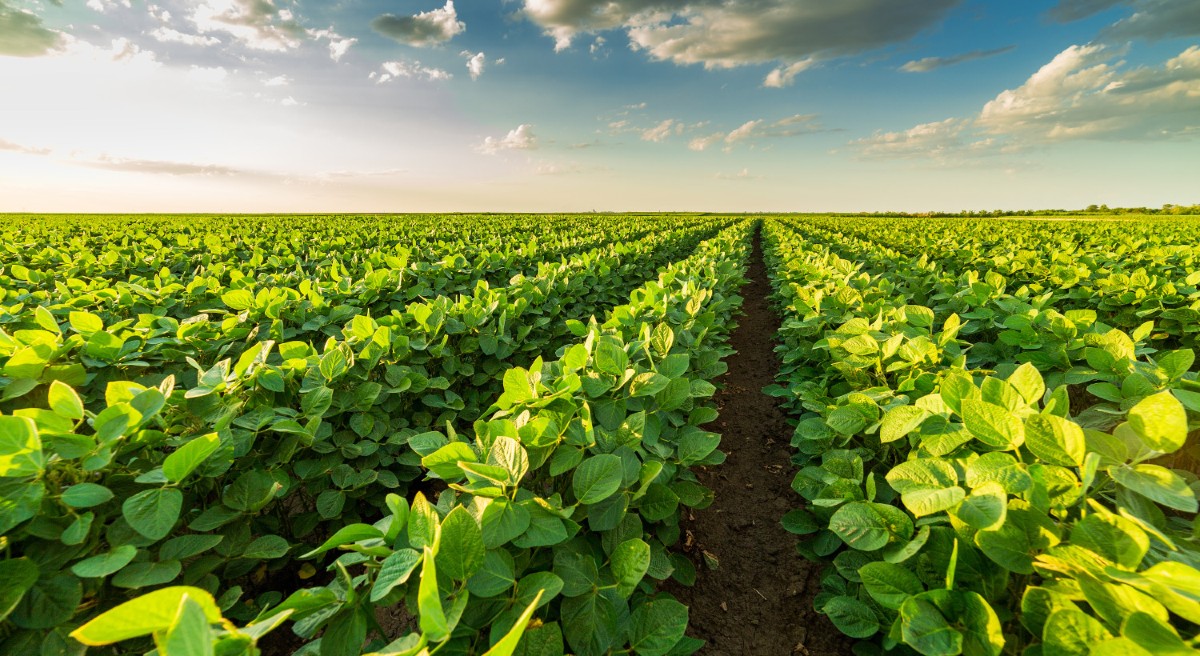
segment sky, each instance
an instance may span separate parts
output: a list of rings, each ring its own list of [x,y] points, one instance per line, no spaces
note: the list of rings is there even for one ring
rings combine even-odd
[[[0,0],[0,212],[58,212],[845,211],[1076,208],[1094,204],[1153,207],[1200,202],[1200,0],[336,0]]]

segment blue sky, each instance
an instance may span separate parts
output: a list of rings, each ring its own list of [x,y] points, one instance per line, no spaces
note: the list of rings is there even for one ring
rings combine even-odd
[[[1157,205],[1200,202],[1200,3],[1195,0],[922,0],[418,0],[315,2],[303,0],[0,0],[0,211],[563,211],[572,210],[851,211]]]

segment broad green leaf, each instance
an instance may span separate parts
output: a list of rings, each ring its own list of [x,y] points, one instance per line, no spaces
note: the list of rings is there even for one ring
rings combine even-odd
[[[615,494],[621,486],[623,475],[623,466],[620,457],[610,454],[591,456],[585,460],[573,471],[572,486],[576,497],[579,502],[585,504],[593,504],[603,500]]]
[[[94,314],[88,312],[78,311],[71,311],[68,317],[71,328],[85,337],[89,336],[104,329],[104,324],[101,318]]]
[[[1065,609],[1080,610],[1069,597],[1061,593],[1048,588],[1034,586],[1025,588],[1021,603],[1021,622],[1034,636],[1041,636],[1049,616],[1058,610]]]
[[[1194,513],[1200,509],[1195,493],[1179,475],[1161,466],[1148,464],[1140,464],[1132,466],[1113,466],[1108,468],[1108,472],[1117,483],[1155,502],[1177,510]]]
[[[924,587],[917,575],[905,567],[885,562],[871,562],[860,568],[858,574],[864,586],[873,599],[886,609],[898,610],[907,598],[924,591]]]
[[[1041,399],[1045,393],[1046,389],[1043,378],[1035,366],[1027,362],[1020,366],[1008,377],[1007,382],[1018,390],[1025,401],[1031,405],[1036,405]]]
[[[327,626],[323,635],[319,651],[319,656],[359,656],[363,651],[362,647],[368,633],[368,622],[362,610],[356,607],[351,607],[337,614]]]
[[[192,587],[179,586],[156,590],[119,605],[96,617],[71,633],[71,637],[86,645],[93,646],[102,646],[166,630],[172,626],[182,600],[186,596],[199,606],[206,620],[211,624],[220,623],[222,615],[213,596],[204,590]]]
[[[880,438],[882,442],[887,443],[899,440],[918,429],[921,425],[930,415],[925,409],[914,406],[902,405],[891,409],[884,415],[880,431]]]
[[[0,477],[22,477],[40,474],[44,466],[44,459],[41,440],[35,423],[31,418],[10,416],[0,416]]]
[[[63,572],[50,576],[40,576],[27,592],[10,615],[8,621],[20,628],[37,630],[53,628],[69,620],[75,613],[84,596],[81,580],[74,575]]]
[[[630,619],[629,644],[635,654],[639,656],[666,656],[682,639],[688,623],[688,608],[674,599],[663,598],[645,603],[634,610]]]
[[[133,529],[147,538],[154,540],[160,540],[168,535],[179,518],[183,501],[183,494],[176,488],[161,488],[142,491],[127,499],[122,506],[123,516]]]
[[[0,621],[4,620],[14,609],[21,600],[25,593],[31,589],[39,576],[39,569],[29,558],[17,558],[0,561]]]
[[[1144,612],[1134,612],[1126,618],[1121,628],[1122,635],[1136,643],[1140,647],[1153,654],[1167,656],[1194,656],[1197,652],[1184,641],[1172,626],[1162,620]]]
[[[48,403],[50,408],[55,414],[68,419],[78,420],[84,418],[84,409],[82,401],[73,388],[58,380],[51,382],[48,394]]]
[[[450,512],[441,524],[441,541],[437,557],[437,566],[440,573],[457,581],[465,581],[472,577],[483,565],[485,558],[485,551],[483,543],[483,532],[475,518],[464,507],[460,506]]]
[[[1148,448],[1164,453],[1172,453],[1184,445],[1188,432],[1188,419],[1183,406],[1168,390],[1140,400],[1128,413],[1128,421],[1130,426]]]
[[[829,528],[848,545],[861,551],[872,551],[880,549],[886,545],[891,538],[891,532],[886,519],[867,502],[853,502],[841,506],[829,520]]]
[[[651,550],[649,544],[640,539],[634,539],[623,542],[616,547],[611,555],[611,568],[617,582],[619,592],[623,598],[628,598],[645,576],[649,568],[651,559]]]
[[[372,603],[378,602],[388,595],[395,586],[404,584],[409,578],[417,565],[422,562],[422,554],[412,549],[400,549],[388,556],[381,564],[380,569],[370,593],[370,599]]]
[[[994,481],[988,481],[973,490],[970,494],[954,512],[959,519],[976,530],[983,530],[995,527],[1004,521],[1007,513],[1007,504],[1008,498],[1002,485]]]
[[[1150,541],[1145,532],[1134,522],[1117,515],[1109,513],[1103,514],[1093,513],[1072,525],[1070,540],[1072,544],[1088,549],[1125,568],[1136,569],[1150,548]]]
[[[461,442],[450,442],[433,453],[422,458],[422,466],[429,470],[432,477],[450,481],[460,480],[463,476],[463,471],[458,464],[462,461],[476,463],[478,459],[473,449],[468,444]]]
[[[1003,450],[1012,450],[1023,444],[1025,440],[1024,426],[1020,419],[1006,408],[976,399],[964,399],[962,403],[962,413],[965,426],[978,440],[991,447]]]
[[[265,535],[254,539],[245,549],[241,557],[249,559],[269,560],[282,557],[289,551],[290,546],[285,538],[277,535]]]
[[[1054,415],[1036,414],[1025,418],[1025,444],[1036,456],[1049,463],[1062,466],[1077,467],[1082,465],[1086,454],[1086,441],[1083,429],[1072,421]]]
[[[162,656],[214,656],[213,634],[203,606],[185,594],[182,599],[176,616],[160,644],[160,652]]]
[[[494,597],[512,589],[516,582],[514,561],[512,556],[505,550],[501,548],[487,551],[481,568],[467,581],[467,587],[473,597]]]
[[[220,445],[220,441],[216,432],[194,438],[166,457],[162,465],[163,473],[169,482],[180,482],[185,478],[218,449]]]
[[[98,506],[114,498],[113,492],[106,487],[92,483],[79,483],[66,488],[62,494],[61,499],[66,505],[76,508],[88,508]]]
[[[879,619],[868,605],[857,599],[846,596],[836,596],[826,601],[822,610],[842,633],[852,638],[861,639],[869,638],[880,630]]]
[[[1088,656],[1092,646],[1113,637],[1099,621],[1077,609],[1060,609],[1049,616],[1046,621],[1043,636],[1043,656]]]
[[[126,544],[114,548],[109,552],[90,557],[74,564],[71,568],[72,573],[82,578],[99,578],[108,576],[120,570],[132,561],[137,552],[137,547]]]
[[[523,534],[529,527],[531,523],[531,517],[529,511],[525,508],[504,498],[498,498],[491,501],[484,510],[481,519],[481,524],[484,548],[494,549],[510,542]]]

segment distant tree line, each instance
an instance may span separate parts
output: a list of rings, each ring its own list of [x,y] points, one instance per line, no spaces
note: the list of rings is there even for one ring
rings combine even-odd
[[[1165,204],[1160,208],[1136,207],[1120,207],[1112,208],[1103,204],[1092,204],[1083,209],[1077,210],[1053,209],[1029,210],[964,210],[957,212],[932,211],[928,212],[864,212],[843,214],[850,216],[945,218],[954,217],[1009,217],[1032,216],[1069,216],[1092,215],[1107,216],[1130,215],[1200,215],[1200,204],[1185,205]]]

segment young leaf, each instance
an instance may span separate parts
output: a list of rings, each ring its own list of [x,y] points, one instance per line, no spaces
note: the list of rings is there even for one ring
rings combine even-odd
[[[199,606],[206,620],[211,624],[220,623],[222,616],[216,601],[211,594],[199,588],[179,586],[156,590],[119,605],[94,618],[71,633],[71,637],[86,645],[93,646],[102,646],[166,630],[171,627],[178,613],[179,606],[185,596]]]
[[[211,433],[193,439],[166,457],[162,466],[163,473],[167,480],[176,483],[181,481],[220,447],[220,441],[217,433]]]

